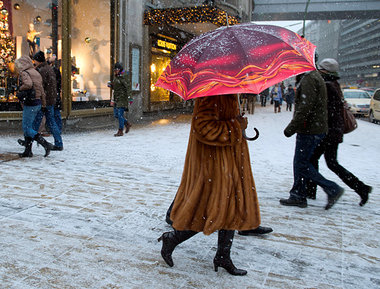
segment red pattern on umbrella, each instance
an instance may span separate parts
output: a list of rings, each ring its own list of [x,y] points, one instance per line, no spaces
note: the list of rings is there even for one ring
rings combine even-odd
[[[292,31],[281,27],[269,25],[242,24],[229,27],[222,27],[193,39],[175,56],[157,81],[155,85],[169,90],[179,95],[185,100],[204,96],[237,93],[252,93],[257,94],[267,88],[288,78],[307,71],[315,70],[314,56],[316,46]]]

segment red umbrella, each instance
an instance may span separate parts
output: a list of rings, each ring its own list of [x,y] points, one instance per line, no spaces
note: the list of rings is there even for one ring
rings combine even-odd
[[[173,59],[159,78],[155,85],[171,91],[179,95],[185,100],[203,96],[242,93],[250,93],[257,94],[267,88],[288,78],[304,72],[315,70],[314,55],[316,46],[297,34],[285,28],[269,25],[241,24],[228,27],[222,27],[199,36],[190,41]]]

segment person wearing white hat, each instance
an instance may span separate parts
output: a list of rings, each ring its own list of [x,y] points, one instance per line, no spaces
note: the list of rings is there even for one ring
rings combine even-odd
[[[343,128],[344,122],[343,118],[344,102],[343,94],[340,88],[338,71],[339,69],[339,64],[334,58],[325,58],[318,65],[320,73],[325,82],[327,89],[328,103],[328,132],[326,136],[316,148],[311,158],[311,162],[316,169],[318,169],[319,158],[324,155],[327,166],[331,170],[347,185],[357,193],[361,198],[359,205],[362,206],[368,201],[369,194],[373,188],[365,184],[354,175],[338,163],[337,154],[339,143],[343,143]],[[308,179],[307,192],[307,196],[312,199],[316,198],[317,185],[312,181]]]

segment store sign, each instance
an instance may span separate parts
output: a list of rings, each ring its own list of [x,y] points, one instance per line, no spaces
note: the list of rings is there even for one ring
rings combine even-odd
[[[158,39],[160,40],[157,40],[157,46],[163,48],[164,48],[172,50],[176,50],[177,49],[177,45],[173,43],[162,40]]]

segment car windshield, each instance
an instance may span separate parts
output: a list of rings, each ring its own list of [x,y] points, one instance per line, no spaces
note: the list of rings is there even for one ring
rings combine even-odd
[[[370,96],[367,92],[363,91],[344,91],[344,98],[354,98],[369,99],[370,97]]]

